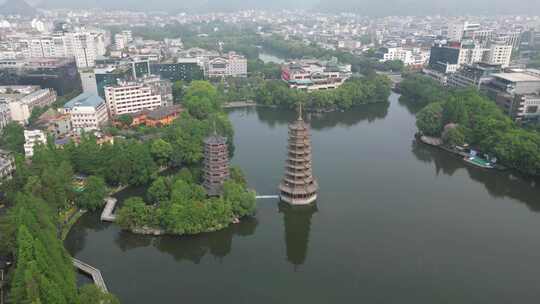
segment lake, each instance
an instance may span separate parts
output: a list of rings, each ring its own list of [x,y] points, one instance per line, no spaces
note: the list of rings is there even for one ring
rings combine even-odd
[[[319,198],[315,206],[304,208],[292,208],[271,200],[258,200],[256,216],[218,232],[188,237],[157,237],[141,236],[121,231],[115,224],[99,223],[99,214],[86,214],[72,230],[64,244],[73,256],[100,269],[109,288],[124,303],[330,303],[537,303],[540,298],[540,268],[535,267],[540,257],[540,184],[538,180],[519,177],[516,173],[489,171],[468,166],[460,159],[437,149],[414,143],[415,119],[409,108],[398,102],[398,95],[392,94],[389,104],[367,105],[345,113],[332,113],[311,117],[314,172],[320,183]],[[286,155],[287,123],[295,119],[295,112],[266,108],[232,110],[229,114],[235,129],[236,154],[232,162],[243,168],[251,186],[261,194],[274,194],[283,173]]]

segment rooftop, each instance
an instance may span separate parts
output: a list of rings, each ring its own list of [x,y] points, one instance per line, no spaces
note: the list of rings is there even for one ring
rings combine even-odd
[[[529,82],[536,81],[540,82],[540,77],[531,74],[520,72],[516,73],[499,73],[493,74],[493,76],[499,78],[512,82]]]
[[[65,104],[64,108],[72,108],[76,106],[91,107],[96,107],[101,104],[105,101],[100,97],[96,95],[89,93],[82,93]]]

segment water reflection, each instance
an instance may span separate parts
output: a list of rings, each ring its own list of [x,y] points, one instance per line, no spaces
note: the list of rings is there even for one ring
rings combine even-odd
[[[203,257],[210,255],[216,258],[221,259],[227,256],[231,251],[234,236],[249,236],[255,233],[258,222],[256,218],[250,217],[243,219],[241,223],[230,226],[222,230],[210,233],[206,233],[195,236],[163,236],[155,237],[139,235],[123,231],[119,232],[114,242],[124,251],[142,247],[154,246],[161,252],[168,253],[177,261],[187,260],[196,264],[200,263]]]
[[[383,119],[387,116],[390,103],[378,103],[362,105],[346,112],[314,113],[308,113],[306,119],[310,121],[311,128],[315,130],[323,130],[339,126],[344,127],[351,127],[363,121],[367,121],[371,123],[379,119]],[[248,115],[256,111],[259,120],[267,125],[271,128],[282,125],[285,125],[296,119],[297,115],[295,111],[262,107],[248,108],[231,110],[231,112],[240,113],[246,113],[241,115]]]
[[[317,212],[317,208],[316,205],[302,206],[293,206],[283,203],[279,203],[279,212],[283,214],[285,233],[285,239],[287,260],[296,267],[305,263],[307,255],[309,239],[310,235],[311,221],[313,214]]]
[[[408,111],[409,113],[414,115],[426,106],[426,104],[419,104],[419,103],[407,98],[402,95],[401,95],[398,100],[400,105],[404,106]]]
[[[493,197],[498,198],[504,198],[506,197],[514,199],[526,204],[531,211],[540,212],[540,202],[538,194],[540,191],[540,179],[521,175],[512,170],[505,171],[487,170],[470,166],[463,162],[460,158],[439,149],[419,143],[413,142],[412,151],[416,158],[423,162],[434,163],[436,176],[442,173],[446,175],[452,176],[460,169],[464,169],[472,180],[476,181],[483,184],[488,193]]]
[[[97,213],[87,213],[79,219],[77,224],[72,227],[67,237],[66,236],[65,246],[72,255],[75,256],[86,248],[86,243],[88,232],[98,232],[104,230],[112,224],[101,222]]]

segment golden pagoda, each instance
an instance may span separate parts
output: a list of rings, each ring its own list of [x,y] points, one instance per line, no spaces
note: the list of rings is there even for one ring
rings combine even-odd
[[[298,109],[298,116],[297,120],[289,125],[288,153],[288,157],[286,161],[285,174],[279,186],[281,200],[292,205],[307,205],[317,200],[318,184],[312,173],[312,161],[311,146],[309,128],[302,118],[302,104],[300,103]]]

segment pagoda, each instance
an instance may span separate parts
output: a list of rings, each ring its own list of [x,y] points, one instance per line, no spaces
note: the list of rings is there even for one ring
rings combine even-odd
[[[223,184],[229,177],[229,158],[227,140],[224,136],[220,136],[215,132],[212,136],[208,137],[204,140],[204,156],[203,179],[203,185],[209,196],[218,196],[222,194]]]
[[[312,161],[310,137],[308,125],[304,121],[302,117],[302,105],[299,104],[298,116],[297,120],[289,125],[288,156],[285,168],[285,174],[279,186],[281,200],[292,205],[306,205],[314,202],[317,198],[318,184],[312,173]]]

